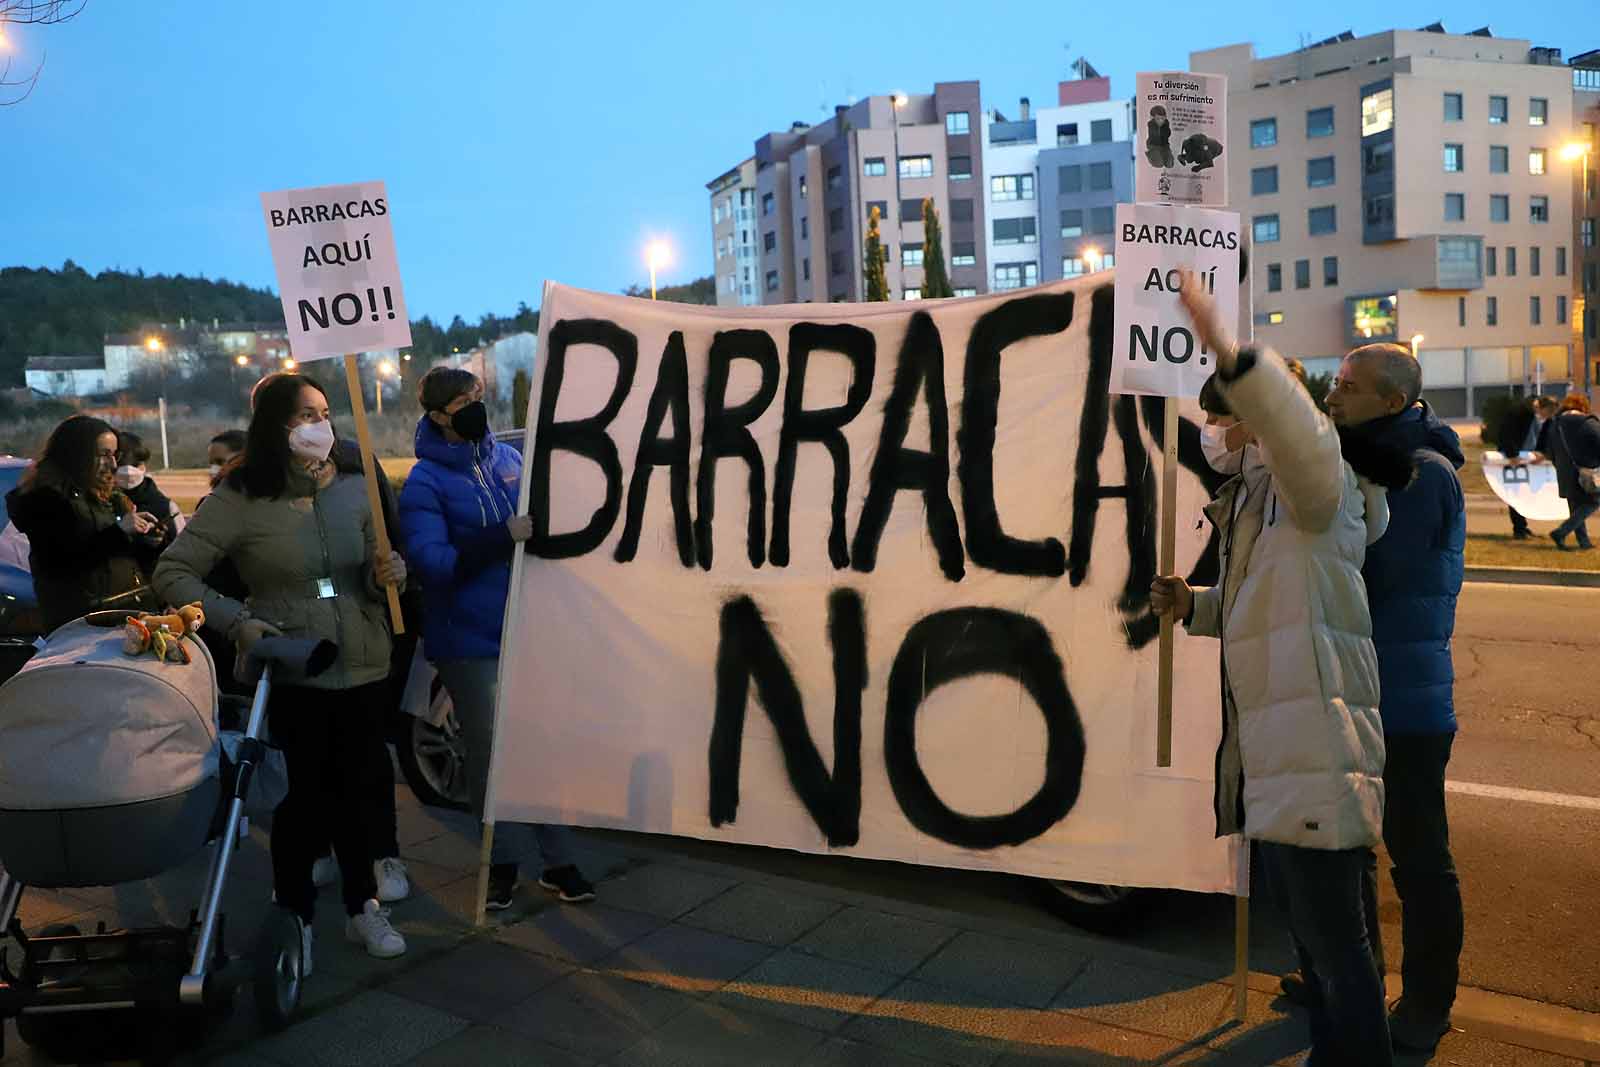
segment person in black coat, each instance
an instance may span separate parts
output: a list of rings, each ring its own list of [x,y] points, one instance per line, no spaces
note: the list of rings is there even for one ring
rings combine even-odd
[[[1497,427],[1496,443],[1502,455],[1509,460],[1518,458],[1522,453],[1537,453],[1543,427],[1556,413],[1558,405],[1553,397],[1540,396],[1531,400],[1523,399],[1510,406]],[[1518,540],[1527,539],[1530,535],[1527,519],[1514,508],[1508,505],[1513,538]]]
[[[152,453],[139,435],[128,431],[118,431],[117,467],[114,476],[114,483],[134,504],[137,509],[156,517],[159,526],[148,538],[152,550],[146,569],[147,577],[153,571],[154,557],[171,544],[182,524],[182,513],[160,489],[148,473],[148,463]]]
[[[1586,526],[1586,519],[1600,509],[1600,495],[1583,476],[1584,469],[1600,468],[1600,419],[1590,413],[1588,397],[1574,393],[1567,396],[1560,405],[1560,413],[1546,424],[1540,436],[1539,451],[1550,457],[1556,468],[1559,492],[1569,505],[1569,518],[1549,535],[1559,549],[1569,550],[1564,538],[1576,533],[1576,547],[1585,550],[1593,548]]]
[[[73,415],[54,428],[37,460],[6,498],[8,514],[30,543],[30,567],[37,601],[47,630],[52,630],[91,611],[105,608],[158,609],[157,599],[146,578],[145,562],[151,557],[147,539],[157,528],[157,516],[138,509],[114,484],[117,461],[117,434],[108,423],[88,416]]]

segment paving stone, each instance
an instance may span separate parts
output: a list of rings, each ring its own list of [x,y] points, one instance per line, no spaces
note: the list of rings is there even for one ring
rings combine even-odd
[[[823,1041],[822,1033],[760,1013],[736,1011],[713,1003],[701,1002],[660,1028],[646,1035],[607,1064],[658,1067],[677,1065],[684,1067],[747,1067],[752,1064],[773,1065],[793,1064]]]
[[[894,1052],[871,1044],[835,1037],[828,1039],[800,1061],[800,1067],[926,1067],[934,1061]]]
[[[752,884],[741,884],[707,902],[682,917],[679,922],[752,941],[778,946],[786,946],[842,909],[840,904]]]
[[[676,919],[736,885],[735,881],[667,864],[654,863],[631,869],[625,874],[606,882],[603,888],[604,901],[607,906],[648,914],[669,920]]]
[[[1123,1026],[1184,1041],[1204,1040],[1233,1019],[1233,995],[1230,989],[1220,984],[1149,969],[1135,967],[1096,958],[1049,1004],[1053,1009],[1091,1018],[1108,1025]]]
[[[470,1020],[486,1022],[572,971],[569,964],[493,942],[479,941],[464,946],[411,971],[384,986],[384,990]]]
[[[972,992],[947,988],[906,979],[844,1026],[839,1036],[898,1052],[960,1067],[987,1065],[1021,1041],[1036,1013]]]
[[[547,909],[524,922],[501,928],[494,935],[500,942],[557,959],[581,965],[589,964],[661,927],[663,920],[636,912],[617,910],[601,905]]]
[[[573,1053],[500,1027],[476,1025],[406,1062],[406,1067],[557,1067],[587,1067],[595,1062],[592,1058]]]
[[[380,990],[369,990],[343,1005],[299,1023],[248,1050],[267,1059],[295,1067],[326,1065],[333,1067],[391,1067],[421,1053],[467,1028],[468,1021]]]
[[[918,966],[958,933],[954,928],[868,909],[847,906],[794,943],[797,948],[822,956],[904,976]]]
[[[643,1035],[663,1025],[697,1002],[687,994],[607,975],[581,972],[567,976],[497,1017],[493,1024],[593,1059],[608,1058],[638,1041]]]
[[[946,944],[913,973],[914,978],[937,985],[988,994],[1001,1000],[1030,1007],[1044,1008],[1083,968],[1088,956],[1062,949],[1044,948],[1022,942],[968,931],[962,933]]]
[[[823,1031],[835,1030],[897,983],[898,977],[790,949],[781,950],[734,980],[713,996],[714,1002],[736,1010],[758,1011]]]
[[[1170,1062],[1184,1053],[1185,1044],[1170,1038],[1113,1027],[1083,1017],[1048,1011],[1029,1012],[1028,1022],[995,1063],[1007,1067],[1042,1063],[1099,1067],[1119,1067]],[[1255,1065],[1257,1061],[1241,1059],[1228,1061],[1236,1067]]]
[[[774,952],[772,947],[694,928],[673,924],[647,935],[597,963],[597,967],[612,974],[698,994],[710,992],[749,970]]]

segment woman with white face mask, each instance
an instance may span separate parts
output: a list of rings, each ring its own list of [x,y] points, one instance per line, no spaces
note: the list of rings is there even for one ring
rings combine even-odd
[[[128,431],[118,431],[117,466],[114,473],[114,484],[139,510],[158,517],[157,528],[145,537],[153,553],[148,566],[154,567],[153,556],[166,548],[183,527],[185,519],[177,505],[163,493],[147,472],[151,453],[138,434]]]
[[[407,946],[378,903],[371,842],[380,836],[377,771],[384,766],[382,727],[392,648],[384,586],[404,586],[407,569],[397,552],[378,556],[374,523],[361,475],[341,471],[330,458],[336,440],[325,393],[310,377],[283,373],[266,381],[257,393],[243,461],[228,473],[156,567],[155,586],[170,603],[201,601],[207,615],[243,653],[261,637],[279,634],[332,641],[340,650],[333,668],[297,686],[275,685],[268,714],[271,734],[286,755],[291,791],[274,820],[272,855],[276,901],[300,918],[308,962],[316,891],[312,864],[330,835],[339,862],[349,938],[380,959],[402,955]],[[204,580],[224,557],[232,560],[249,595],[243,602],[208,586]]]

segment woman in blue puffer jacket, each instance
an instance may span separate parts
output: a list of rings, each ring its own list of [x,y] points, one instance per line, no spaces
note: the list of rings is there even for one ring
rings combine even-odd
[[[481,382],[469,371],[443,366],[431,370],[419,381],[418,396],[424,412],[414,437],[417,463],[408,476],[400,497],[401,525],[405,532],[406,557],[422,579],[425,606],[422,646],[450,694],[466,744],[466,772],[474,812],[482,816],[492,747],[498,660],[515,547],[531,535],[531,519],[516,512],[522,460],[515,448],[497,442],[489,429]],[[595,892],[571,861],[570,831],[561,827],[499,822],[493,840],[487,909],[500,911],[511,905],[521,863],[531,857],[535,844],[545,864],[538,884],[570,903],[592,900]]]

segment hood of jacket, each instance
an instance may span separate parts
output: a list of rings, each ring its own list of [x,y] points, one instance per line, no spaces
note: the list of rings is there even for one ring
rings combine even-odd
[[[1390,489],[1405,488],[1415,476],[1414,452],[1424,448],[1437,452],[1459,471],[1465,461],[1457,433],[1436,416],[1426,400],[1419,400],[1405,411],[1355,426],[1341,427],[1339,432],[1345,457],[1359,475]]]
[[[493,431],[489,431],[481,440],[452,443],[446,439],[442,431],[425,412],[419,420],[414,438],[415,455],[420,459],[425,459],[462,473],[469,473],[475,462],[482,462],[492,455],[496,444]]]

